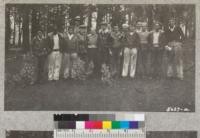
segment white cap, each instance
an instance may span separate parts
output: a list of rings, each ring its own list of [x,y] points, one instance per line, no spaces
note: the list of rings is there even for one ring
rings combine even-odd
[[[127,24],[123,24],[122,27],[124,28],[128,28],[130,26]]]

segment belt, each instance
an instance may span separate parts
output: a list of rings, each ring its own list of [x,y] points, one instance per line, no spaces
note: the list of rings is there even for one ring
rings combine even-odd
[[[159,44],[153,44],[154,47],[159,47]]]
[[[53,49],[53,51],[59,51],[59,49]]]

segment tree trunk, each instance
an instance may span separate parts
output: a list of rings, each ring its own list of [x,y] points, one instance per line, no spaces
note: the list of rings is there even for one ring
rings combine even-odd
[[[104,5],[98,5],[98,9],[97,18],[97,23],[96,30],[98,30],[101,22],[102,22],[102,21],[104,14],[103,9],[104,11],[103,6]]]
[[[88,33],[91,29],[92,23],[92,12],[93,11],[89,10],[88,21],[88,29],[87,27]]]
[[[148,26],[150,30],[152,29],[153,25],[153,16],[152,12],[153,8],[154,7],[151,6],[147,7],[147,9],[145,8],[147,14],[148,22]]]
[[[10,37],[11,33],[10,20],[10,8],[7,4],[6,9],[6,21],[5,28],[6,26],[5,37],[6,37],[5,40],[5,52],[7,53],[8,50],[10,45]]]
[[[32,21],[31,19],[32,25],[31,29],[32,27],[32,32],[31,33],[33,37],[36,35],[38,30],[39,30],[39,25],[40,27],[39,22],[39,18],[37,14],[37,12],[34,8],[32,14]]]
[[[21,47],[21,17],[19,17],[20,19],[19,24],[18,28],[19,26],[19,35],[18,42],[18,46]]]
[[[14,24],[13,37],[13,46],[15,46],[15,39],[16,27],[16,13],[14,13]]]
[[[23,41],[22,45],[24,50],[27,51],[30,49],[29,44],[29,9],[28,5],[23,5],[23,22],[22,26],[23,34]]]

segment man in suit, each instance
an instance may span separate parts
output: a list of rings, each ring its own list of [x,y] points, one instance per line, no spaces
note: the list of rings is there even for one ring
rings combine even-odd
[[[151,77],[149,76],[150,74],[150,48],[148,40],[150,32],[148,31],[148,27],[146,22],[145,21],[142,25],[142,28],[140,32],[138,32],[140,40],[140,45],[141,43],[139,50],[139,54],[138,58],[139,60],[138,65],[139,69],[138,72],[142,74],[140,75],[144,78],[145,77]]]
[[[49,60],[48,64],[49,62],[48,69],[48,80],[50,81],[57,80],[55,81],[59,80],[61,66],[62,58],[62,54],[63,48],[65,44],[63,37],[63,34],[59,32],[58,33],[58,29],[56,25],[54,25],[53,30],[53,32],[49,33],[46,41],[46,45],[48,46],[49,50],[49,54],[48,58]]]
[[[113,29],[113,31],[111,33],[112,42],[111,49],[111,67],[112,75],[115,76],[119,76],[120,72],[120,53],[122,52],[121,41],[122,34],[121,33],[119,30],[119,27],[118,26],[114,26]]]
[[[151,51],[151,69],[152,77],[155,78],[161,78],[162,74],[163,74],[162,71],[162,64],[164,51],[165,39],[163,32],[160,28],[161,28],[159,23],[158,22],[154,24],[154,28],[150,35],[149,34],[149,39]]]
[[[38,31],[36,36],[33,38],[32,43],[33,53],[38,59],[38,69],[37,80],[39,83],[43,82],[44,78],[44,71],[45,73],[44,67],[47,57],[47,49],[45,45],[45,41],[44,36],[42,32],[43,31]]]
[[[101,29],[99,31],[97,43],[100,54],[101,65],[104,64],[109,65],[110,63],[110,53],[111,39],[110,32],[109,32],[107,27],[107,23],[103,22],[101,24]]]

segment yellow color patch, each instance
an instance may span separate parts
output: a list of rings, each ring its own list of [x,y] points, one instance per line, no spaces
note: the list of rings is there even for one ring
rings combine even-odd
[[[103,129],[111,129],[112,127],[111,128],[112,124],[111,126],[111,121],[103,121]]]

